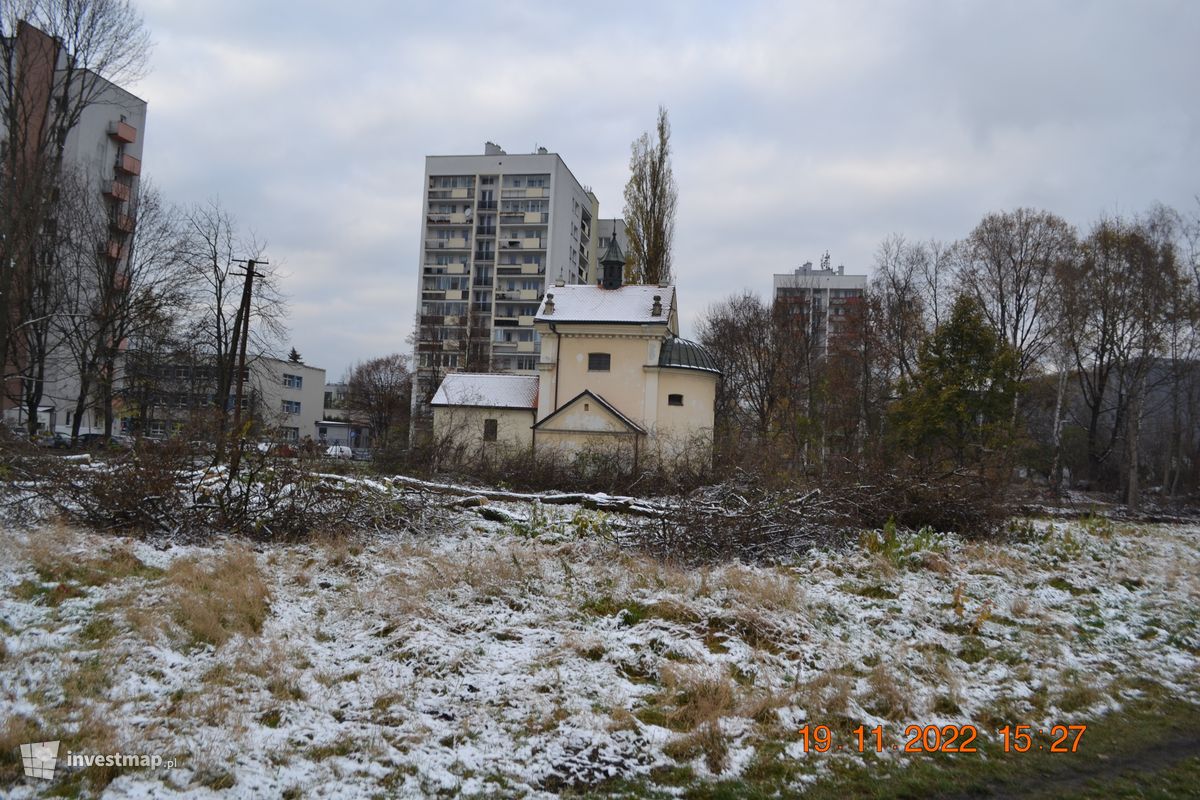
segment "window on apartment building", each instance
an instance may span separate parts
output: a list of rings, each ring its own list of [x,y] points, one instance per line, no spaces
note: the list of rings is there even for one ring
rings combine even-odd
[[[281,402],[283,414],[301,414],[301,401],[283,400]]]
[[[523,370],[527,371],[537,369],[537,359],[533,356],[520,356],[515,361],[515,368],[518,370]]]
[[[683,406],[683,394],[668,394],[668,405],[673,406]]]
[[[588,371],[610,371],[611,361],[611,355],[608,353],[588,353]]]
[[[285,442],[298,442],[299,438],[299,427],[281,427],[280,431]]]
[[[302,388],[302,376],[283,373],[283,385],[288,388],[298,389]]]
[[[486,442],[493,442],[497,441],[498,433],[498,419],[484,419],[483,436],[483,440]]]

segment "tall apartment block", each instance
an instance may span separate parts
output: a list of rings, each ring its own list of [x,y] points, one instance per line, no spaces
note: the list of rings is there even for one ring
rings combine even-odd
[[[836,346],[839,338],[845,335],[847,327],[861,312],[867,286],[868,275],[846,275],[844,266],[831,267],[827,253],[817,269],[809,261],[791,273],[774,275],[774,299],[777,307],[781,306],[794,316],[802,319],[810,326],[817,352],[828,355],[831,345]]]
[[[596,255],[594,224],[598,211],[597,198],[574,177],[560,156],[541,147],[533,154],[510,154],[489,141],[483,155],[427,156],[422,214],[415,362],[418,382],[413,405],[423,406],[447,371],[536,373],[541,345],[532,321],[548,282],[586,283],[594,280]]]
[[[13,43],[18,92],[23,101],[16,116],[22,126],[21,139],[27,143],[47,134],[44,129],[52,115],[51,104],[62,93],[83,94],[87,99],[76,124],[68,131],[64,143],[64,168],[81,181],[98,205],[90,210],[102,219],[95,233],[96,255],[107,266],[118,283],[125,280],[130,244],[135,223],[147,102],[91,71],[73,73],[71,87],[64,87],[67,56],[60,42],[34,26],[20,20]],[[53,348],[47,356],[42,403],[38,411],[40,424],[48,429],[71,424],[80,385],[77,366],[65,345]],[[103,410],[89,404],[83,424],[85,430],[104,417]],[[21,419],[25,409],[12,406],[8,396],[3,399],[7,419]],[[12,144],[0,142],[0,148]]]

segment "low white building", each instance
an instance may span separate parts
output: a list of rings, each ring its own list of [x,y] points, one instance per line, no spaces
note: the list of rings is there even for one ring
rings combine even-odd
[[[324,415],[325,370],[302,363],[271,358],[261,358],[254,361],[250,368],[250,383],[257,395],[264,422],[277,430],[284,441],[297,442],[307,437],[318,440],[318,426]]]

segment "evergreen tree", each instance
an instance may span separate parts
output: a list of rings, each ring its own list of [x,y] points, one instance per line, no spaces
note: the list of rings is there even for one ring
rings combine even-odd
[[[288,361],[294,363],[302,363],[302,357],[300,353],[293,347],[292,347],[288,356]]]
[[[948,461],[959,467],[984,465],[992,454],[1003,454],[1012,443],[1011,409],[1016,387],[1017,353],[989,325],[974,300],[965,295],[956,300],[949,320],[921,346],[916,372],[911,381],[900,383],[900,398],[892,411],[892,435],[897,443],[911,454],[927,461]]]

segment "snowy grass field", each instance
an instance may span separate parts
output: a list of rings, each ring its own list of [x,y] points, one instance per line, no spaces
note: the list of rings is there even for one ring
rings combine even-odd
[[[1090,724],[1077,753],[1054,758],[1093,764],[1101,742],[1116,742],[1104,720],[1119,721],[1130,740],[1178,725],[1195,734],[1200,688],[1200,527],[1122,525],[1102,519],[1021,522],[1009,542],[980,543],[937,534],[869,534],[841,550],[814,550],[782,566],[676,566],[618,548],[604,534],[614,519],[576,507],[538,507],[502,505],[518,522],[488,522],[464,509],[439,537],[404,535],[252,547],[239,541],[167,546],[52,525],[0,532],[0,740],[0,795],[19,798],[56,794],[114,797],[629,796],[849,796],[901,785],[951,787],[989,773],[1038,769],[1044,756],[1001,756],[997,729],[1004,725]],[[978,726],[980,753],[931,756],[855,748],[807,753],[801,726],[828,725],[837,744],[851,744],[855,726],[881,727],[885,743],[904,743],[907,725],[967,725]],[[52,783],[22,776],[18,744],[53,739],[75,753],[147,753],[177,759],[175,768],[62,767]],[[1200,779],[1200,758],[1168,764],[1175,779]]]

